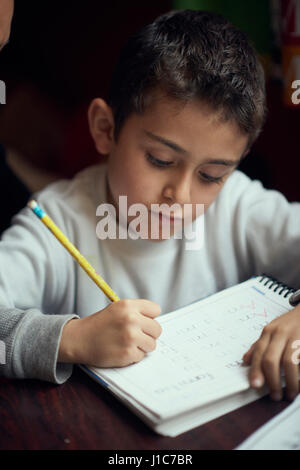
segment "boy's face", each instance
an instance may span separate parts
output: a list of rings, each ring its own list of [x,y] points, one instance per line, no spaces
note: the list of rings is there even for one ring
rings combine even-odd
[[[112,140],[108,160],[108,181],[109,191],[108,200],[118,209],[119,196],[126,195],[128,207],[135,203],[142,203],[147,207],[149,220],[149,234],[151,223],[151,205],[164,203],[170,206],[176,202],[183,208],[185,204],[193,205],[193,220],[196,216],[195,204],[204,204],[204,211],[215,200],[227,179],[239,162],[247,146],[248,137],[242,134],[234,122],[220,122],[217,115],[208,110],[205,106],[198,102],[190,103],[184,106],[173,100],[158,99],[141,115],[131,114],[123,124],[117,142]],[[171,234],[174,233],[174,220],[171,216]],[[128,222],[135,217],[128,217]],[[163,219],[160,215],[160,224]]]

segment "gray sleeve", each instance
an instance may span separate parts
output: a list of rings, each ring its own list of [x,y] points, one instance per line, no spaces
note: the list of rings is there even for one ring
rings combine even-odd
[[[0,362],[0,375],[12,378],[34,378],[58,383],[62,383],[68,379],[72,372],[72,364],[57,363],[58,350],[63,326],[72,318],[79,318],[75,313],[75,284],[73,262],[71,257],[41,222],[39,222],[29,209],[24,209],[15,217],[13,226],[4,232],[0,244],[0,336],[1,346],[5,351],[5,356]]]
[[[22,311],[17,309],[9,309],[7,310],[2,307],[0,310],[0,338],[4,345],[4,349],[5,353],[0,365],[0,375],[12,378],[35,378],[60,384],[66,381],[71,375],[73,366],[69,364],[57,363],[57,358],[62,330],[65,324],[72,318],[79,318],[75,315],[45,315],[35,309],[30,309],[26,311]]]
[[[296,202],[291,203],[279,191],[265,189],[259,181],[246,180],[245,189],[236,206],[233,222],[233,236],[236,246],[240,249],[239,254],[240,259],[245,259],[244,263],[252,266],[253,274],[267,274],[292,287],[299,288],[300,282],[300,203]]]

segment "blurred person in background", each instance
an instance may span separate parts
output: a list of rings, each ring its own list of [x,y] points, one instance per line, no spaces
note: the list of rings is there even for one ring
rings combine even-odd
[[[15,174],[6,161],[5,152],[5,148],[0,144],[0,198],[1,202],[0,207],[0,234],[9,226],[12,216],[25,206],[30,194],[30,192],[24,184]],[[0,0],[0,51],[8,43],[10,35],[11,25],[14,9],[14,0]]]

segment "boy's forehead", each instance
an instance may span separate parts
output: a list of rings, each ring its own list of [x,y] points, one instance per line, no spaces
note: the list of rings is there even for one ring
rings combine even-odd
[[[184,101],[170,97],[164,94],[157,92],[152,97],[145,106],[145,111],[137,115],[138,120],[140,116],[141,122],[150,121],[162,123],[163,122],[166,126],[176,125],[179,120],[189,125],[190,121],[199,123],[199,125],[204,124],[214,124],[216,127],[225,123],[222,111],[214,109],[203,101],[196,99],[188,101]],[[236,123],[232,121],[228,121],[229,126],[238,132],[240,132]]]
[[[177,100],[163,96],[152,101],[147,107],[143,113],[132,115],[133,124],[137,129],[141,138],[151,139],[151,135],[159,136],[166,139],[185,150],[189,151],[201,146],[212,152],[218,152],[224,149],[228,152],[228,158],[236,158],[241,156],[247,147],[248,140],[248,136],[241,132],[237,124],[233,121],[224,121],[220,111],[214,111],[206,104],[197,100],[184,103]]]

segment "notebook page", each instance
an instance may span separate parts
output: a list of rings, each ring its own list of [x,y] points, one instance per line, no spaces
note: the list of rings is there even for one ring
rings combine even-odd
[[[141,362],[124,368],[106,369],[94,369],[98,375],[135,399],[158,416],[167,417],[249,388],[248,381],[248,368],[242,366],[242,356],[259,336],[264,326],[273,319],[289,310],[287,301],[259,286],[254,278],[237,286],[225,290],[206,299],[159,318],[163,331],[157,342],[157,349],[145,357]]]

